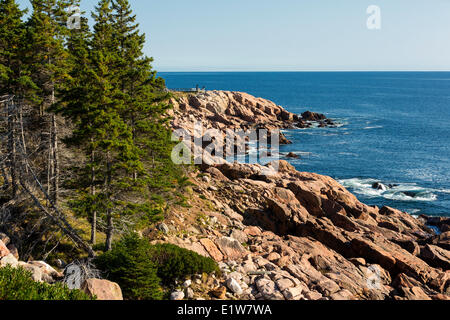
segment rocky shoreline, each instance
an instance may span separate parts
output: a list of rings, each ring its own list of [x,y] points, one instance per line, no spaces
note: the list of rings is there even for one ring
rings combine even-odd
[[[187,204],[172,207],[163,223],[142,232],[153,243],[172,243],[211,258],[218,262],[222,274],[197,274],[188,279],[179,279],[172,287],[171,299],[272,300],[450,300],[450,217],[413,216],[390,207],[379,207],[365,205],[331,177],[298,171],[286,161],[280,160],[263,165],[255,164],[231,163],[224,160],[206,163],[188,172],[192,186],[186,189]],[[323,115],[311,112],[295,115],[270,101],[237,92],[212,91],[199,94],[177,96],[173,98],[172,125],[175,130],[182,129],[195,136],[193,122],[200,121],[204,127],[217,129],[224,134],[227,129],[241,129],[264,128],[270,130],[331,126],[337,125]],[[34,280],[51,284],[62,280],[67,276],[42,261],[19,261],[19,252],[6,234],[0,234],[0,266],[22,267],[31,272]],[[83,291],[102,300],[121,300],[122,296],[120,288],[112,282],[91,277],[82,284]],[[379,184],[372,188],[384,187]]]
[[[280,106],[271,101],[260,98],[256,98],[248,94],[240,92],[218,91],[208,91],[196,94],[187,94],[172,98],[170,102],[175,108],[171,111],[172,120],[171,125],[174,130],[182,129],[192,137],[197,137],[198,134],[193,126],[197,123],[201,123],[205,130],[214,129],[225,134],[227,129],[247,131],[253,129],[266,129],[269,133],[273,130],[281,129],[310,128],[315,125],[319,127],[334,127],[337,125],[331,119],[327,119],[325,115],[307,111],[300,115],[289,112]],[[280,132],[280,144],[290,144],[291,142]]]
[[[265,165],[233,163],[205,164],[189,177],[193,183],[189,208],[175,208],[169,215],[162,236],[155,236],[150,230],[148,235],[155,242],[170,242],[213,258],[220,263],[224,275],[210,279],[196,279],[188,295],[180,294],[176,298],[217,299],[358,300],[382,300],[386,299],[407,300],[449,300],[450,293],[450,219],[422,216],[416,219],[407,213],[388,207],[379,208],[365,205],[332,178],[312,173],[299,172],[285,160]],[[218,129],[263,127],[269,130],[296,128],[316,120],[324,126],[336,124],[321,115],[308,112],[300,116],[288,112],[273,102],[238,92],[213,91],[200,94],[173,98],[173,128],[193,132],[190,124],[194,120],[202,122],[205,127]],[[442,234],[437,235],[428,225],[438,227]]]

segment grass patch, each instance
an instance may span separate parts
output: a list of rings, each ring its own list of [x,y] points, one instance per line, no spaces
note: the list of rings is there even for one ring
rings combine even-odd
[[[95,298],[91,298],[90,296],[79,290],[71,290],[66,286],[60,283],[52,285],[44,283],[35,282],[32,278],[32,273],[22,268],[13,268],[8,266],[0,269],[0,300],[82,300],[95,300]]]

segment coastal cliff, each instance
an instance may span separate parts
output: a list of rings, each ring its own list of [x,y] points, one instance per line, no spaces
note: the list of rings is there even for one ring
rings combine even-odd
[[[178,207],[172,210],[157,235],[149,231],[148,236],[156,242],[171,242],[217,260],[224,274],[220,278],[196,279],[189,298],[251,299],[366,300],[396,299],[449,300],[450,293],[450,218],[424,217],[415,218],[407,213],[388,207],[380,208],[363,204],[352,194],[330,177],[298,171],[285,160],[265,165],[222,162],[218,164],[204,164],[189,176],[193,184],[188,201],[190,208]],[[201,121],[206,128],[227,129],[264,127],[269,130],[311,126],[312,121],[319,122],[319,127],[334,124],[322,115],[306,112],[301,116],[290,113],[271,101],[236,92],[211,91],[206,93],[176,96],[171,100],[174,105],[172,127],[193,132],[192,121]],[[428,225],[438,226],[442,233],[438,235]]]

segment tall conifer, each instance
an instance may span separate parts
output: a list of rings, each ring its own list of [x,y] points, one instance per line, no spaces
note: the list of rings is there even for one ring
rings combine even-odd
[[[122,115],[132,129],[134,144],[138,147],[140,159],[146,168],[145,172],[146,184],[151,187],[171,186],[175,177],[180,175],[170,159],[170,154],[173,146],[170,140],[171,133],[167,125],[168,118],[166,113],[170,106],[166,102],[168,98],[168,93],[164,91],[165,87],[163,79],[159,78],[151,65],[153,59],[144,55],[145,35],[139,32],[139,26],[136,22],[136,16],[133,14],[128,0],[113,0],[115,38],[118,43],[119,57],[120,88],[126,107]],[[133,177],[137,179],[136,172]]]

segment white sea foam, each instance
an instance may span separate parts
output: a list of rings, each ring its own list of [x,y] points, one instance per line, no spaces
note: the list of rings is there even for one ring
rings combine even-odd
[[[361,194],[371,198],[381,197],[392,200],[401,201],[437,201],[437,195],[433,193],[434,189],[429,189],[421,187],[414,183],[391,183],[395,186],[386,190],[380,190],[372,188],[373,184],[381,181],[371,178],[354,178],[350,179],[345,179],[339,180],[340,183],[354,193]],[[390,183],[386,183],[387,186]]]
[[[375,129],[379,129],[384,127],[382,126],[368,126],[363,128],[364,130]]]

